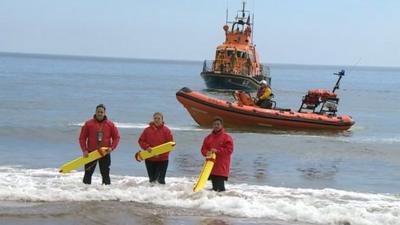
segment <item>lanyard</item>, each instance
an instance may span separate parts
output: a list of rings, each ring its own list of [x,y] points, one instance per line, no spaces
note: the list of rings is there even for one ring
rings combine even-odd
[[[104,138],[104,134],[103,130],[104,124],[102,121],[99,126],[99,123],[96,123],[96,127],[97,129],[96,133],[97,141],[97,146],[98,148],[102,147],[102,145]]]

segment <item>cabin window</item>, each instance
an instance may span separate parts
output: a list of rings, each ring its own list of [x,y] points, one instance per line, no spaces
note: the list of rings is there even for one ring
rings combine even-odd
[[[237,57],[240,58],[245,58],[245,52],[239,51],[237,51]]]
[[[216,59],[219,60],[223,60],[226,56],[226,51],[224,50],[217,50],[216,53]]]
[[[227,53],[228,57],[232,56],[233,54],[233,50],[228,50]]]
[[[249,53],[249,58],[251,61],[255,61],[254,56],[252,53]]]

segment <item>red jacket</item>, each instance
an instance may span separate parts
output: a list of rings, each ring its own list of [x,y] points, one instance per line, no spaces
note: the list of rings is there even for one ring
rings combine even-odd
[[[167,142],[173,141],[173,136],[171,132],[168,127],[166,127],[163,123],[162,125],[158,127],[152,122],[151,122],[148,127],[144,130],[139,139],[138,142],[141,148],[145,150],[146,149],[150,147],[154,147],[163,144]],[[169,159],[169,152],[147,159],[147,160],[152,161],[165,161]]]
[[[102,122],[98,122],[96,119],[92,119],[85,122],[84,126],[82,127],[79,139],[80,144],[82,151],[86,151],[91,152],[95,150],[99,147],[110,147],[114,150],[117,146],[120,138],[118,130],[112,121],[108,120],[106,116]],[[98,147],[97,132],[102,130],[104,134],[102,142],[101,142]]]
[[[234,147],[233,146],[233,142],[232,137],[228,134],[227,134],[223,129],[216,133],[213,132],[204,139],[203,144],[201,150],[202,155],[205,156],[210,149],[213,148],[217,149],[216,156],[216,161],[210,175],[214,175],[227,177],[229,176],[230,168],[231,155],[233,152]]]

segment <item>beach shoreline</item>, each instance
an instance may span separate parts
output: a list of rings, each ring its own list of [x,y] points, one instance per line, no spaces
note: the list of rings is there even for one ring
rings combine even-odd
[[[223,216],[208,212],[199,212],[199,210],[192,210],[177,208],[171,208],[163,207],[152,204],[147,204],[131,202],[105,201],[71,202],[29,202],[7,201],[0,201],[0,218],[4,224],[11,225],[31,225],[54,224],[62,225],[67,224],[84,224],[89,225],[93,224],[136,225],[146,224],[159,225],[171,225],[175,224],[196,225],[238,225],[253,224],[276,225],[287,225],[292,223],[280,221],[273,221],[266,218],[247,218]],[[296,223],[294,224],[308,225],[312,224]]]

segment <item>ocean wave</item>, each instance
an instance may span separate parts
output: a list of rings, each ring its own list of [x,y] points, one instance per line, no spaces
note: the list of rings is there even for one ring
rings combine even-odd
[[[354,137],[350,139],[343,138],[339,138],[338,140],[344,142],[350,143],[354,143],[369,144],[367,143],[374,144],[372,143],[381,144],[395,144],[400,143],[400,137]]]
[[[36,169],[29,169],[11,166],[1,166],[0,171],[0,201],[58,202],[63,201],[117,201],[155,204],[160,206],[202,210],[235,217],[262,218],[292,222],[303,222],[319,224],[383,225],[400,225],[400,196],[388,194],[361,193],[330,189],[310,189],[273,187],[264,185],[228,184],[226,193],[209,192],[210,184],[201,192],[193,194],[192,189],[195,178],[179,177],[167,177],[167,185],[150,185],[146,177],[124,176],[112,175],[112,185],[106,186],[101,185],[101,179],[98,175],[94,175],[92,185],[88,186],[81,183],[83,172],[75,172],[68,174],[59,174],[56,168]]]
[[[226,128],[229,132],[234,133],[249,133],[266,134],[286,136],[309,137],[314,137],[318,138],[326,136],[327,137],[345,136],[348,134],[345,132],[336,132],[328,131],[324,132],[318,131],[312,131],[290,130],[278,130],[250,129]],[[168,124],[169,130],[178,131],[208,131],[211,129],[203,128],[195,125],[189,126],[191,125],[182,126],[176,125],[172,125]],[[143,129],[149,126],[147,123],[135,123],[115,122],[115,124],[118,128],[125,129]],[[83,126],[85,124],[82,122],[76,122],[74,123],[69,123],[68,126],[79,127]]]
[[[145,123],[129,123],[115,122],[115,124],[118,128],[127,129],[143,129],[149,126]],[[191,126],[182,126],[184,127],[178,126],[172,126],[168,125],[169,129],[175,131],[207,131],[207,129],[199,128],[201,127]],[[84,123],[69,123],[68,126],[78,126],[80,127],[84,125]]]
[[[358,140],[355,140],[364,143],[380,143],[391,144],[400,143],[400,137],[386,137],[380,138],[376,137],[373,137],[369,138],[362,138]]]
[[[362,131],[367,130],[367,128],[363,126],[361,126],[357,124],[356,124],[350,128],[349,131],[354,132],[358,132]]]

